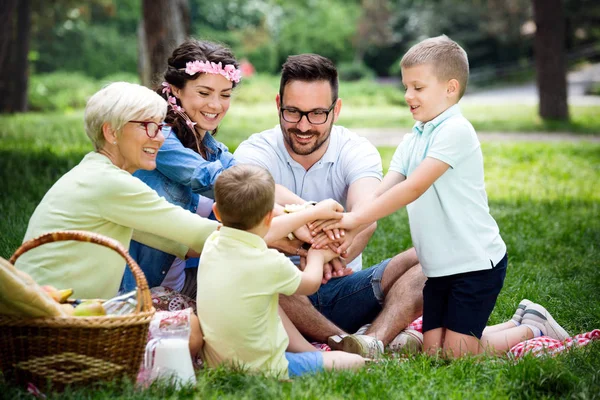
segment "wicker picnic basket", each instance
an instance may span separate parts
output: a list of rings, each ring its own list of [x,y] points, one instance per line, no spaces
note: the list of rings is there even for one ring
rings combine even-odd
[[[51,317],[29,318],[18,316],[0,315],[0,368],[6,379],[21,384],[33,383],[39,388],[46,388],[50,385],[57,390],[61,390],[68,385],[88,385],[98,381],[126,377],[135,380],[141,363],[147,339],[149,324],[155,312],[145,276],[137,264],[118,241],[101,235],[82,231],[60,231],[42,235],[26,242],[18,248],[9,261],[13,265],[19,256],[31,249],[50,242],[69,240],[95,243],[109,248],[123,256],[134,275],[137,285],[137,307],[134,313],[120,316],[68,317]]]

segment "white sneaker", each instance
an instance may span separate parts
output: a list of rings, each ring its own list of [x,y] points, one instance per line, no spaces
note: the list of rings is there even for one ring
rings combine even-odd
[[[398,334],[388,345],[389,349],[394,352],[406,352],[412,354],[416,354],[422,352],[423,342],[423,335],[421,332],[411,329],[405,329]]]
[[[521,323],[522,319],[526,309],[530,306],[534,304],[533,302],[527,299],[523,299],[519,304],[512,318],[512,320],[519,324]]]
[[[569,333],[557,323],[547,310],[542,306],[538,304],[533,304],[527,306],[522,319],[522,324],[529,324],[541,330],[542,334],[558,340],[563,341],[570,337]]]
[[[342,338],[341,343],[341,350],[351,353],[358,354],[365,358],[374,359],[381,358],[384,352],[383,342],[369,335],[358,335],[348,335]]]
[[[367,330],[371,327],[371,324],[365,324],[355,332],[355,335],[362,335],[366,334]]]

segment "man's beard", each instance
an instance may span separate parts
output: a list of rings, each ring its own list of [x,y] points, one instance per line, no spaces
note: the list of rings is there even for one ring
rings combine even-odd
[[[284,140],[295,154],[300,155],[307,155],[311,154],[321,148],[327,141],[329,137],[332,127],[332,123],[328,129],[321,138],[316,141],[311,147],[307,147],[303,145],[300,145],[291,138],[291,135],[295,134],[306,135],[310,135],[318,137],[320,134],[319,132],[311,130],[303,132],[297,129],[293,128],[288,129],[284,131]]]

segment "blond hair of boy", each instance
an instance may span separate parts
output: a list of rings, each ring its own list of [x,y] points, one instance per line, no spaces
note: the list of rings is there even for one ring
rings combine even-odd
[[[400,62],[401,69],[405,69],[428,64],[432,66],[434,74],[439,81],[449,81],[455,78],[459,84],[459,91],[457,101],[461,99],[466,90],[469,76],[469,64],[467,54],[463,48],[445,35],[426,39],[411,47],[402,58]]]

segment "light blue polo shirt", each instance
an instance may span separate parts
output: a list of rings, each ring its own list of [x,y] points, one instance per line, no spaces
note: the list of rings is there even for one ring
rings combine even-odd
[[[240,163],[248,163],[258,165],[268,170],[272,175],[276,183],[285,187],[307,201],[319,201],[330,198],[334,199],[345,207],[349,186],[357,180],[366,177],[372,177],[382,180],[382,167],[381,158],[377,150],[366,138],[360,137],[344,127],[334,125],[331,130],[330,139],[326,152],[317,163],[307,170],[290,156],[285,146],[280,126],[278,125],[272,129],[253,135],[239,145],[234,154],[235,159]],[[362,270],[362,254],[348,265],[355,271]]]
[[[480,144],[474,129],[469,121],[461,115],[459,105],[454,105],[434,119],[426,123],[418,122],[414,125],[412,132],[404,136],[394,155],[389,169],[408,177],[427,156],[446,162],[450,167],[431,187],[416,200],[407,206],[412,240],[424,272],[427,277],[439,277],[480,270],[490,269],[502,259],[506,252],[506,246],[499,233],[498,225],[490,214],[485,190],[483,160]]]

